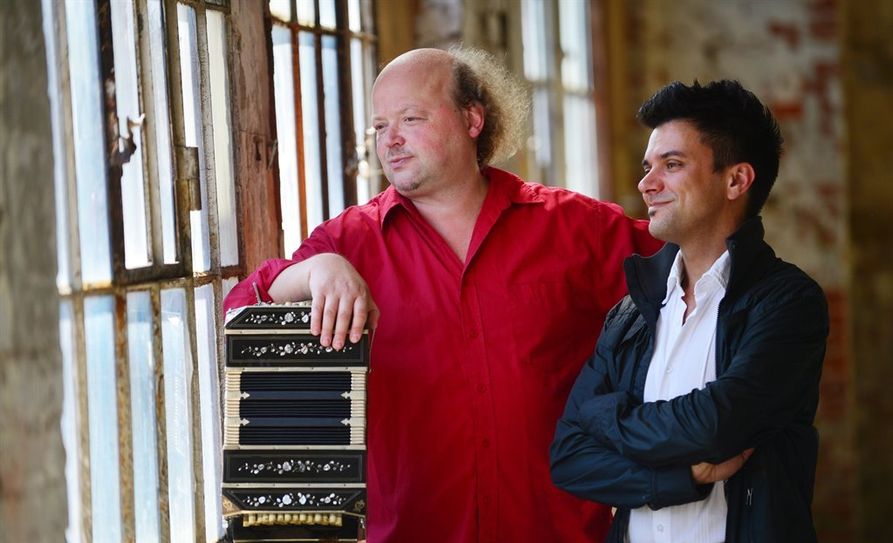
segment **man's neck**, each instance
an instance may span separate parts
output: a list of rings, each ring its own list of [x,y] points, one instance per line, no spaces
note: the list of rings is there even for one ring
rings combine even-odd
[[[726,250],[724,237],[721,243],[701,244],[680,248],[683,271],[681,279],[681,283],[684,293],[683,299],[686,305],[683,323],[696,307],[695,292],[695,286],[702,276],[707,272]]]
[[[489,181],[477,170],[476,175],[469,177],[464,181],[458,181],[448,189],[439,191],[437,193],[411,199],[420,214],[441,236],[461,261],[465,262],[466,256],[476,221],[488,191]]]

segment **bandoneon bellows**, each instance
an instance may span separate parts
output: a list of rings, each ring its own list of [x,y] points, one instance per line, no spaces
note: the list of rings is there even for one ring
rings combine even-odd
[[[232,541],[356,541],[363,535],[366,506],[366,378],[369,360],[369,338],[366,332],[359,343],[349,343],[339,350],[322,347],[318,338],[310,334],[310,306],[305,304],[248,306],[230,313],[225,329],[226,342],[223,491],[224,513],[228,520],[228,538]]]

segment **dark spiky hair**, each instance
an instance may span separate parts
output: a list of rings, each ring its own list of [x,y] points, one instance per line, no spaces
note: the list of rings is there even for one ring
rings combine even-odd
[[[638,119],[646,126],[653,129],[670,121],[681,120],[691,122],[701,134],[703,142],[713,150],[715,171],[737,163],[744,162],[750,163],[755,172],[755,179],[749,191],[746,216],[751,217],[759,214],[777,177],[783,141],[777,122],[769,109],[752,93],[733,80],[713,81],[702,87],[696,80],[690,87],[677,80],[662,88],[642,105],[637,114]]]

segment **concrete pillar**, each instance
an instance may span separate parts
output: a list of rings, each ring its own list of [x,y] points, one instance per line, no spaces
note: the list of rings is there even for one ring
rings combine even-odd
[[[33,0],[5,0],[0,3],[0,542],[43,541],[63,541],[67,519],[63,448],[60,427],[62,396],[62,367],[59,346],[58,296],[55,283],[56,263],[52,145],[41,3]]]

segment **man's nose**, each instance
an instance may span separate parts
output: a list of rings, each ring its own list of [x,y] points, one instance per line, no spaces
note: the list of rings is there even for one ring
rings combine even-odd
[[[383,133],[379,135],[385,147],[389,148],[403,145],[404,140],[398,128],[394,126],[390,126],[384,129]]]
[[[650,191],[657,191],[659,182],[657,174],[655,173],[655,169],[651,169],[641,178],[637,185],[637,189],[643,194]]]

